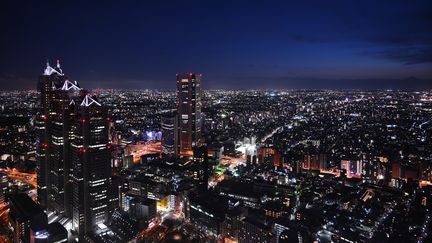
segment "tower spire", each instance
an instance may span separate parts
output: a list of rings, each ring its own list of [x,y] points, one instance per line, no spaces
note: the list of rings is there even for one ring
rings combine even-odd
[[[48,58],[46,63],[47,67],[51,66],[50,65],[49,62],[49,60]]]
[[[60,68],[60,61],[61,60],[57,59],[57,68]]]

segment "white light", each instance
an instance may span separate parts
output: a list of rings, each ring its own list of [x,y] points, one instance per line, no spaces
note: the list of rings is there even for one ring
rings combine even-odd
[[[105,224],[101,223],[100,222],[97,226],[102,230],[106,229],[107,227]]]

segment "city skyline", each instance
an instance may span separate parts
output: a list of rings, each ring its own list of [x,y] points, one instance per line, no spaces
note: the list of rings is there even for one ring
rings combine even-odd
[[[74,74],[73,78],[91,88],[154,89],[172,89],[171,80],[176,73],[189,72],[202,73],[207,81],[203,86],[204,89],[423,89],[432,87],[431,16],[432,3],[425,1],[408,2],[366,1],[352,3],[337,1],[331,3],[315,2],[306,3],[278,2],[268,5],[257,2],[248,3],[221,1],[211,3],[181,2],[120,4],[116,3],[27,3],[23,5],[7,2],[1,11],[1,28],[4,34],[0,42],[2,57],[0,61],[0,80],[2,90],[35,89],[33,81],[43,62],[49,58],[52,66],[59,58],[66,68],[65,72]]]
[[[358,91],[250,90],[246,91],[202,90],[201,86],[206,80],[194,73],[179,74],[171,81],[176,91],[102,89],[97,92],[89,92],[83,84],[71,80],[58,61],[55,66],[47,65],[37,81],[38,91],[1,91],[0,136],[0,238],[6,242],[78,242],[101,243],[137,241],[142,242],[234,242],[242,243],[327,242],[430,242],[432,196],[431,117],[432,91]]]
[[[0,171],[0,243],[53,243],[68,242],[101,243],[125,242],[198,243],[355,243],[432,242],[432,14],[432,1],[247,1],[196,1],[127,2],[109,1],[47,1],[39,2],[5,2],[0,10]]]

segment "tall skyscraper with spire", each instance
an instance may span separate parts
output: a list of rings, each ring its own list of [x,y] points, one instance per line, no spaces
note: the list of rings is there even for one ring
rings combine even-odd
[[[67,79],[62,70],[58,60],[56,68],[51,67],[48,61],[43,74],[39,76],[38,87],[40,94],[41,108],[38,116],[36,120],[36,128],[38,137],[37,158],[37,179],[38,183],[37,185],[38,201],[44,209],[51,209],[51,204],[49,199],[52,194],[52,187],[51,172],[53,168],[51,165],[51,160],[54,149],[52,146],[53,142],[52,138],[53,128],[52,130],[53,122],[53,117],[56,113],[55,108],[57,93],[56,95],[57,88],[61,86],[66,79]]]
[[[73,210],[72,225],[73,229],[81,236],[88,232],[92,232],[97,224],[105,223],[108,219],[110,184],[111,171],[108,132],[108,110],[98,102],[95,97],[87,94],[75,107],[76,111],[72,126],[72,130],[73,138],[71,142],[72,158],[72,173],[71,178],[73,182],[73,195],[72,206]]]
[[[82,90],[76,83],[65,80],[61,86],[56,89],[54,100],[54,108],[51,115],[52,119],[51,130],[51,143],[52,151],[50,160],[51,168],[50,172],[51,194],[49,197],[49,201],[51,205],[51,210],[57,213],[70,217],[71,215],[72,184],[70,182],[71,155],[70,154],[70,141],[72,136],[71,131],[71,121],[74,117],[74,102],[78,99],[81,94]]]
[[[178,112],[179,144],[179,152],[181,156],[189,156],[193,154],[193,147],[197,145],[201,138],[201,75],[197,75],[193,73],[182,75],[177,75],[177,106]]]
[[[71,206],[70,202],[72,198],[71,184],[69,179],[70,171],[70,145],[69,141],[71,136],[70,129],[70,121],[74,114],[73,106],[74,100],[80,96],[82,90],[76,82],[69,81],[62,71],[59,60],[58,60],[55,68],[51,67],[48,62],[44,73],[40,76],[38,85],[41,97],[41,106],[42,110],[37,121],[37,128],[39,137],[38,156],[38,201],[44,209],[69,217],[71,216]]]
[[[89,95],[75,82],[69,81],[64,75],[58,61],[56,67],[51,67],[48,62],[44,73],[40,76],[38,86],[41,98],[41,110],[37,120],[38,142],[37,154],[38,168],[37,172],[38,186],[38,200],[43,209],[72,219],[72,229],[81,236],[92,231],[97,224],[104,223],[108,220],[111,170],[108,131],[108,110],[97,101],[96,97]]]

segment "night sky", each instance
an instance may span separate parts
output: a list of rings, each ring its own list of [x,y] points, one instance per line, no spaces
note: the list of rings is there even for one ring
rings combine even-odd
[[[197,72],[203,74],[203,88],[242,89],[258,88],[263,89],[318,89],[327,88],[350,89],[411,89],[432,88],[432,1],[269,1],[206,1],[98,1],[8,1],[0,3],[0,89],[35,89],[38,75],[42,73],[48,58],[54,66],[56,59],[60,59],[65,73],[86,88],[163,89],[175,89],[175,73]]]

